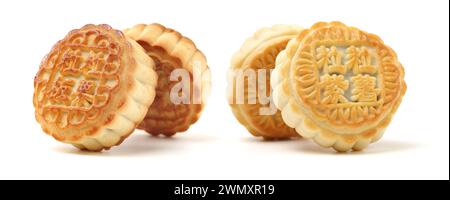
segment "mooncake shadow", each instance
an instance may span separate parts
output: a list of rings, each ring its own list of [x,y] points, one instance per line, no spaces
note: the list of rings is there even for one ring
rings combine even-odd
[[[376,154],[391,153],[407,151],[415,148],[419,148],[420,145],[413,143],[406,142],[402,141],[388,140],[385,139],[372,144],[371,144],[365,149],[361,151],[337,152],[331,148],[323,148],[319,146],[312,141],[308,140],[301,141],[295,149],[300,152],[315,154],[332,155],[344,155],[348,156],[355,155],[365,155]]]
[[[242,139],[242,141],[249,144],[250,145],[257,146],[261,146],[261,148],[268,149],[277,149],[282,153],[286,150],[290,151],[289,150],[294,148],[294,147],[299,145],[299,141],[304,140],[300,138],[280,139],[275,139],[277,140],[269,139],[271,140],[260,138],[262,137],[254,137],[250,136]]]
[[[58,152],[70,154],[86,156],[113,157],[131,157],[144,155],[149,154],[149,155],[170,152],[182,151],[184,150],[183,146],[188,145],[195,143],[202,143],[210,141],[210,137],[204,137],[196,136],[195,133],[179,133],[182,134],[190,134],[186,136],[180,135],[171,137],[159,136],[155,137],[148,134],[143,131],[138,130],[125,140],[121,145],[113,147],[109,151],[95,152],[83,151],[71,146],[67,145],[61,145],[53,149]]]
[[[324,148],[319,146],[312,141],[307,139],[298,138],[279,140],[265,140],[261,138],[251,137],[247,137],[242,140],[245,142],[259,144],[266,144],[278,146],[298,153],[302,153],[322,155],[362,155],[377,154],[399,152],[405,151],[416,148],[420,148],[418,144],[401,141],[389,140],[383,139],[377,142],[370,145],[365,149],[361,151],[337,152],[331,148]]]
[[[285,143],[293,143],[299,140],[303,140],[301,138],[297,138],[279,139],[264,139],[260,137],[246,137],[242,140],[245,142],[252,143],[266,143],[270,144]]]

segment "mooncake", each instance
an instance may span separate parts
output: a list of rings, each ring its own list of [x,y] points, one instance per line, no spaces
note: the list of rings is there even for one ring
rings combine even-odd
[[[33,102],[35,109],[35,118],[40,124],[44,132],[62,142],[70,144],[82,150],[99,151],[118,145],[135,130],[136,126],[144,119],[147,109],[153,102],[157,80],[157,75],[154,69],[154,62],[145,53],[141,46],[134,41],[126,38],[122,32],[114,29],[107,25],[93,25],[89,24],[79,29],[74,30],[68,33],[65,38],[56,43],[48,54],[42,61],[34,81],[34,91]]]
[[[251,38],[247,39],[238,52],[232,57],[230,75],[229,83],[232,88],[231,94],[228,93],[229,103],[236,118],[252,135],[266,139],[285,139],[299,136],[294,129],[286,126],[281,117],[281,112],[276,109],[270,96],[271,91],[270,84],[270,72],[275,66],[275,61],[276,57],[280,51],[284,50],[289,40],[290,40],[299,34],[302,28],[291,25],[276,25],[269,28],[263,28],[257,31]],[[259,81],[258,71],[263,75]],[[260,99],[270,97],[265,102]],[[239,96],[245,101],[239,102]],[[272,103],[272,108],[274,112],[269,111]],[[253,73],[251,76],[247,73]],[[254,99],[253,103],[250,99]]]
[[[324,147],[332,147],[337,151],[361,150],[380,139],[400,104],[406,89],[406,84],[404,80],[404,70],[397,57],[396,53],[377,36],[339,22],[318,22],[309,29],[304,30],[289,42],[285,50],[277,56],[275,69],[272,75],[271,84],[274,89],[274,100],[276,107],[281,110],[283,121],[290,127],[294,128],[302,137],[312,139],[318,144]]]
[[[205,105],[206,98],[209,94],[210,82],[209,68],[204,55],[196,46],[193,41],[174,30],[159,24],[138,24],[131,28],[124,30],[125,35],[140,44],[145,50],[146,54],[152,58],[155,62],[155,68],[159,78],[156,90],[156,95],[154,103],[149,108],[144,120],[139,124],[138,128],[144,130],[154,136],[162,135],[167,136],[171,136],[179,132],[184,132],[194,123],[198,120]],[[178,82],[170,79],[172,73],[181,69],[189,73],[190,81],[185,86],[189,88],[191,95],[188,95],[188,101],[183,103],[176,103],[171,100],[171,92]],[[195,69],[201,76],[197,78],[199,84],[194,83]]]

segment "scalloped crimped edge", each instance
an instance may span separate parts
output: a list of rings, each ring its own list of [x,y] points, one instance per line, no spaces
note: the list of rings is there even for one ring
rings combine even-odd
[[[303,28],[295,25],[291,25],[277,24],[270,27],[261,28],[254,33],[253,36],[247,39],[246,40],[238,51],[232,56],[230,69],[240,69],[246,60],[255,52],[262,47],[260,46],[271,40],[276,39],[282,37],[287,37],[292,36],[292,38],[299,34]],[[258,137],[260,136],[269,139],[282,139],[286,137],[278,137],[264,132],[260,130],[249,122],[249,116],[244,113],[240,105],[233,104],[229,104],[236,119],[254,136]],[[231,103],[232,102],[234,94],[227,94],[227,97]],[[227,83],[230,84],[235,84],[233,83]]]
[[[289,42],[285,50],[281,52],[277,57],[275,70],[272,71],[271,85],[274,89],[273,97],[275,106],[282,112],[282,117],[285,123],[290,127],[295,128],[298,133],[305,138],[313,139],[317,144],[323,147],[331,147],[340,152],[345,152],[350,150],[359,151],[364,149],[371,143],[378,141],[383,135],[392,118],[399,106],[406,91],[406,84],[404,81],[404,70],[399,62],[401,77],[401,89],[400,96],[397,101],[393,106],[390,114],[379,123],[377,127],[358,134],[350,135],[339,135],[328,130],[318,127],[309,117],[305,115],[304,111],[301,106],[292,95],[293,89],[290,83],[290,66],[292,57],[294,56],[302,40],[301,34]],[[324,23],[319,22],[312,27],[323,24]],[[340,22],[330,22],[341,24]]]
[[[136,41],[143,41],[153,46],[158,46],[162,48],[171,56],[180,59],[183,68],[188,69],[192,74],[194,62],[199,61],[202,68],[202,85],[201,92],[202,104],[200,105],[200,109],[190,109],[190,119],[186,123],[173,127],[173,133],[163,135],[171,136],[178,132],[183,132],[185,131],[200,118],[202,111],[206,104],[207,99],[210,93],[211,83],[211,76],[205,55],[197,48],[193,41],[174,30],[157,23],[151,24],[138,24],[130,28],[123,31],[126,36]],[[198,107],[196,103],[194,106]]]
[[[76,140],[58,137],[57,133],[53,133],[36,113],[36,119],[41,125],[42,130],[49,135],[60,141],[74,146],[82,150],[95,151],[109,150],[112,147],[120,144],[133,132],[137,125],[145,116],[147,110],[154,100],[156,83],[158,78],[156,72],[154,71],[155,65],[152,59],[147,56],[141,46],[134,41],[127,39],[126,44],[129,48],[130,54],[128,57],[130,66],[125,66],[130,70],[126,76],[127,83],[123,83],[123,87],[127,87],[127,97],[123,98],[117,108],[112,115],[108,116],[107,120],[102,126],[94,127],[92,131],[82,136]],[[125,38],[121,32],[113,29],[107,25],[99,25],[100,27],[116,31],[116,33]],[[82,28],[96,25],[89,24]]]
[[[145,53],[141,46],[132,40],[128,39],[128,42],[131,44],[133,53],[132,57],[135,59],[136,67],[133,73],[128,77],[133,79],[132,86],[128,91],[128,97],[123,106],[117,111],[115,116],[110,123],[100,128],[97,134],[93,136],[88,136],[83,138],[78,142],[68,142],[78,148],[93,151],[101,151],[105,148],[107,150],[114,146],[120,145],[135,129],[138,124],[143,120],[149,107],[152,103],[155,97],[155,90],[158,76],[154,70],[154,62]]]

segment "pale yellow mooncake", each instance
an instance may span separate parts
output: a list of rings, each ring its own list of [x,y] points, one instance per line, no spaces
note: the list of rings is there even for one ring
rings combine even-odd
[[[310,29],[305,29],[296,37],[289,42],[285,50],[278,55],[272,77],[271,84],[274,89],[274,98],[275,104],[281,111],[284,122],[290,127],[295,128],[298,133],[304,137],[313,139],[316,143],[324,147],[332,147],[338,151],[361,150],[367,147],[371,143],[380,139],[400,104],[406,89],[404,78],[404,70],[393,50],[389,47],[377,36],[343,24],[339,22],[321,23],[314,24]]]
[[[139,43],[144,48],[147,55],[151,57],[155,62],[156,71],[159,78],[156,90],[156,96],[154,102],[149,109],[144,120],[138,127],[155,136],[160,135],[171,136],[179,132],[184,132],[194,123],[198,120],[206,102],[205,102],[210,90],[210,78],[209,69],[204,55],[189,38],[185,37],[175,30],[167,28],[159,24],[139,24],[131,28],[124,30],[125,35]],[[178,82],[170,80],[171,73],[178,69],[182,69],[186,70],[191,78],[189,84],[191,92],[189,103],[184,103],[176,104],[170,100],[170,93],[173,88]],[[201,74],[200,80],[201,84],[194,84],[194,79],[193,75],[194,69],[194,65]],[[196,102],[194,98],[199,98],[201,102]]]
[[[43,131],[62,142],[71,144],[83,150],[98,151],[120,144],[127,136],[131,134],[144,117],[155,96],[155,89],[157,81],[157,76],[154,70],[154,62],[147,56],[142,48],[134,41],[126,38],[121,31],[115,30],[107,25],[87,25],[79,29],[71,31],[65,38],[57,43],[43,60],[34,81],[34,92],[33,101],[36,119],[41,125]]]
[[[302,29],[301,27],[290,25],[276,25],[269,28],[263,28],[257,31],[251,38],[247,39],[240,49],[233,57],[231,63],[231,69],[232,77],[230,80],[233,88],[231,94],[228,94],[229,102],[232,109],[233,113],[240,123],[245,126],[252,135],[256,136],[260,136],[266,139],[285,139],[299,136],[293,128],[286,126],[281,117],[281,112],[277,111],[274,106],[275,112],[266,114],[262,113],[262,108],[267,109],[271,106],[267,101],[264,105],[259,98],[260,92],[266,95],[271,93],[270,82],[270,72],[275,66],[275,61],[276,57],[280,51],[284,50],[289,40],[299,34]],[[257,80],[257,70],[266,70],[264,80]],[[244,74],[249,74],[243,70],[253,70],[256,76],[249,76],[243,77]],[[237,102],[238,95],[244,95],[244,102]],[[258,101],[252,102],[248,99],[250,95],[254,95]],[[240,85],[237,81],[246,81]]]

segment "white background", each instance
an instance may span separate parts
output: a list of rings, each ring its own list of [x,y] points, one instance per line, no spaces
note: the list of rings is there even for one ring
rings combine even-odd
[[[172,1],[168,0],[150,1],[46,1],[0,1],[0,56],[1,60],[0,97],[0,179],[85,179],[282,179],[449,179],[449,6],[447,0],[425,1],[394,1],[390,0],[362,1],[275,0],[265,1]],[[259,28],[279,23],[296,24],[307,27],[316,22],[337,20],[378,35],[397,52],[400,60],[405,67],[408,90],[401,106],[382,140],[362,152],[339,154],[330,149],[322,149],[310,141],[264,142],[251,136],[235,119],[226,101],[226,73],[232,54],[240,48],[241,44]],[[138,23],[150,23],[157,22],[177,30],[191,38],[206,55],[213,75],[212,95],[201,119],[187,133],[182,133],[171,139],[149,137],[143,131],[137,131],[120,146],[103,153],[84,153],[64,144],[60,144],[42,132],[35,120],[32,102],[33,79],[42,58],[56,41],[64,37],[67,32],[88,23],[106,23],[117,29],[124,29]]]

